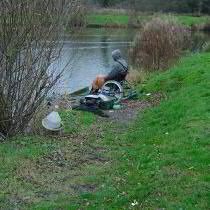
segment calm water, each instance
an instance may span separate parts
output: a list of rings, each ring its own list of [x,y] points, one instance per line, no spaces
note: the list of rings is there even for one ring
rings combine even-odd
[[[64,47],[61,58],[59,59],[59,63],[54,65],[54,68],[61,69],[70,61],[69,65],[66,68],[65,72],[63,76],[57,85],[54,91],[61,94],[65,93],[70,93],[81,88],[91,85],[92,80],[96,77],[97,74],[107,74],[111,69],[113,62],[111,55],[111,52],[116,49],[120,49],[124,57],[127,61],[128,55],[128,51],[131,43],[136,33],[135,30],[130,30],[122,29],[118,30],[108,29],[89,29],[84,32],[77,34],[74,38],[70,35],[66,35],[64,38]]]
[[[67,66],[62,78],[61,79],[54,89],[54,92],[62,94],[65,93],[70,93],[84,87],[89,86],[97,74],[107,74],[111,69],[113,63],[111,53],[115,49],[120,49],[123,55],[126,60],[128,59],[128,51],[132,41],[135,36],[136,32],[135,30],[127,29],[87,29],[83,32],[78,33],[74,36],[66,34],[64,38],[64,48],[61,57],[58,62],[53,67],[57,70],[61,69],[70,61],[69,65]],[[193,41],[192,51],[198,51],[202,45],[205,41],[210,40],[210,34],[196,33],[192,35]]]

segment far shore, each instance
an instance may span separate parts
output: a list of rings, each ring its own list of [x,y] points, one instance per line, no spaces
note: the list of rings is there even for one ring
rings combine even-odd
[[[110,14],[109,13],[105,14],[98,14],[88,15],[87,18],[85,26],[87,28],[142,28],[143,25],[148,21],[155,17],[167,15],[168,14],[156,14],[140,15],[136,17],[125,14],[118,13],[114,14],[114,12]],[[210,16],[202,16],[182,15],[175,15],[177,14],[172,15],[177,21],[177,22],[193,31],[210,31]]]

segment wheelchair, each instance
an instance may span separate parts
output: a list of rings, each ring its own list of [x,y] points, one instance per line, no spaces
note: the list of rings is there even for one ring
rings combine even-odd
[[[130,83],[126,80],[119,81],[119,82],[114,80],[110,80],[106,82],[105,82],[101,89],[100,88],[100,93],[104,95],[106,95],[114,98],[115,102],[115,103],[119,103],[121,100],[125,100],[129,98],[133,97],[137,95],[136,91],[134,90],[133,89]]]

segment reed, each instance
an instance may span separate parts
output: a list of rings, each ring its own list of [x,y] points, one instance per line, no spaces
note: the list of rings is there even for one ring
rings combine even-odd
[[[187,48],[190,42],[189,32],[184,26],[179,25],[172,17],[168,16],[163,18],[159,17],[153,19],[145,24],[142,31],[137,35],[134,41],[134,45],[131,51],[131,55],[132,59],[135,64],[144,68],[145,69],[153,71],[167,68],[178,58],[179,58],[183,50]]]

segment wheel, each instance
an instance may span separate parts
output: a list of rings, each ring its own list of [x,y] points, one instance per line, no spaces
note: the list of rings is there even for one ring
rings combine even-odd
[[[123,88],[119,82],[112,80],[106,82],[105,83],[101,89],[102,93],[104,94],[115,98],[115,101],[116,103],[120,101],[123,96]]]

